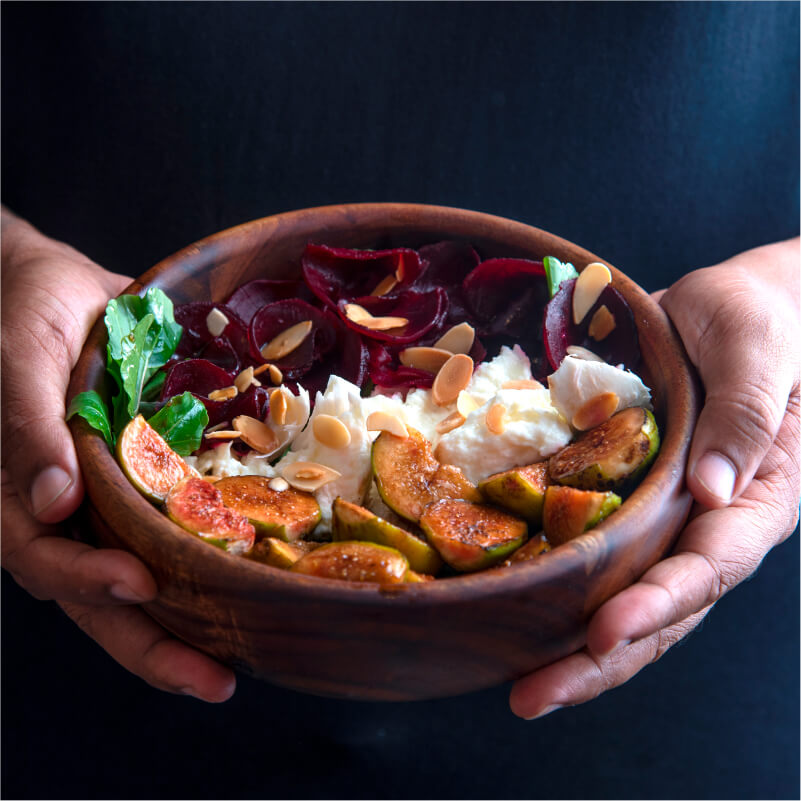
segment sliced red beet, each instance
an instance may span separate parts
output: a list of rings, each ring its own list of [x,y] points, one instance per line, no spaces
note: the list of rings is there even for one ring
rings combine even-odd
[[[432,329],[442,324],[446,318],[448,307],[448,296],[444,289],[438,287],[422,292],[410,289],[382,297],[367,296],[354,299],[352,302],[363,307],[375,317],[399,317],[408,319],[409,323],[399,328],[381,331],[366,328],[348,319],[344,309],[349,301],[341,300],[338,309],[341,319],[351,328],[366,337],[395,344],[407,344],[415,342]]]
[[[395,274],[400,275],[399,288],[407,287],[414,283],[426,266],[416,251],[409,248],[371,251],[329,247],[322,245],[308,244],[302,258],[303,276],[312,292],[329,307],[334,308],[343,300],[349,302],[356,298],[370,295],[385,278]]]
[[[547,358],[554,371],[564,358],[569,346],[577,345],[587,348],[611,364],[622,364],[628,369],[635,370],[639,364],[640,356],[637,331],[632,311],[622,295],[609,285],[605,288],[596,302],[578,326],[573,322],[572,301],[576,278],[563,283],[557,293],[546,306],[543,324],[543,337]],[[606,306],[615,319],[616,326],[610,334],[600,342],[589,336],[588,331],[593,315],[602,305]]]
[[[176,351],[176,356],[183,358],[192,357],[202,357],[214,362],[228,370],[239,370],[249,358],[249,345],[246,327],[239,317],[222,303],[190,303],[175,306],[175,319],[184,328],[182,336]],[[218,309],[230,320],[220,335],[216,338],[210,332],[206,321],[209,313],[214,309]]]
[[[265,362],[260,352],[262,348],[287,329],[301,322],[312,321],[312,329],[300,345],[284,357],[273,362],[288,379],[298,379],[311,369],[324,355],[335,347],[337,334],[329,316],[319,309],[302,300],[293,299],[279,301],[263,306],[252,319],[250,326],[251,357],[260,364]]]
[[[462,289],[467,308],[475,318],[478,334],[485,336],[503,335],[518,341],[533,329],[540,331],[543,310],[548,298],[548,288],[542,263],[523,259],[499,258],[483,262],[466,277],[462,285]]]
[[[384,343],[374,342],[369,345],[369,377],[375,386],[402,391],[414,388],[430,388],[435,376],[425,371],[401,365],[397,356],[398,348],[392,348]]]
[[[315,300],[314,296],[302,280],[277,280],[257,279],[246,283],[236,289],[229,297],[225,304],[226,308],[234,312],[247,327],[255,315],[263,306],[282,300],[299,299],[311,302]]]
[[[205,359],[189,359],[174,364],[169,370],[164,384],[162,388],[161,399],[166,400],[185,391],[189,391],[198,396],[207,397],[210,392],[227,387],[232,385],[235,374],[226,371],[220,367]]]
[[[416,289],[439,286],[449,290],[461,285],[463,281],[480,263],[480,256],[469,243],[460,241],[445,241],[424,246],[419,249],[420,259],[429,264],[415,283]]]

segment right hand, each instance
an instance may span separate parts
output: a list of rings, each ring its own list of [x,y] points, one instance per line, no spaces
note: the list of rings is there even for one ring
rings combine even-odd
[[[131,279],[106,271],[67,245],[50,239],[2,208],[2,409],[3,429],[2,510],[2,565],[34,598],[56,600],[65,612],[121,665],[161,690],[191,695],[213,703],[229,699],[235,688],[235,677],[229,669],[172,637],[135,604],[155,599],[158,587],[146,567],[132,555],[120,550],[96,549],[67,537],[60,524],[76,511],[83,497],[83,486],[75,449],[65,419],[65,398],[71,373],[92,325],[103,312],[108,299],[124,291]]]

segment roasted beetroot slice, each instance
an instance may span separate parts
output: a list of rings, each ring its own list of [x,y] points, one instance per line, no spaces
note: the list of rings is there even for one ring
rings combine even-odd
[[[408,248],[371,251],[328,247],[324,245],[308,244],[304,252],[302,262],[303,275],[309,288],[326,305],[335,309],[341,300],[349,301],[359,297],[370,295],[384,278],[398,273],[402,278],[398,286],[402,288],[413,284],[426,266],[416,251]]]
[[[236,289],[229,297],[225,304],[226,308],[232,310],[247,327],[255,315],[262,307],[281,300],[298,299],[312,302],[316,299],[302,280],[277,280],[257,279],[244,284]]]
[[[374,342],[369,345],[369,376],[375,386],[402,391],[414,388],[430,388],[434,379],[434,375],[425,371],[401,365],[398,359],[396,348],[391,348],[383,343]]]
[[[161,397],[163,401],[188,390],[198,396],[207,397],[210,392],[227,387],[232,385],[235,376],[216,365],[205,359],[190,359],[177,363],[170,368],[163,387]]]
[[[498,258],[483,262],[466,277],[462,285],[462,290],[467,309],[475,317],[478,334],[485,336],[505,335],[519,341],[525,334],[533,329],[539,330],[544,307],[548,299],[548,288],[542,263],[524,259]]]
[[[639,364],[640,356],[637,330],[632,311],[622,295],[610,286],[606,287],[579,326],[572,321],[572,299],[576,278],[563,283],[560,289],[547,305],[543,322],[543,337],[546,355],[551,366],[555,371],[564,359],[568,346],[577,345],[587,348],[611,364],[623,364],[626,368],[635,370]],[[612,332],[601,341],[597,341],[587,334],[594,313],[604,304],[614,317],[616,325]]]
[[[230,321],[217,339],[225,343],[216,346],[222,351],[235,353],[240,363],[247,358],[248,350],[247,328],[235,312],[220,303],[204,303],[183,304],[176,306],[174,311],[175,319],[183,328],[183,333],[175,354],[180,357],[198,356],[215,338],[209,330],[206,321],[208,314],[214,309],[219,309]]]
[[[480,257],[469,243],[460,241],[445,241],[421,247],[419,251],[420,258],[429,264],[416,282],[414,288],[418,289],[439,286],[450,290],[455,287],[460,286],[463,281],[480,263]]]
[[[288,379],[297,379],[310,370],[324,354],[328,353],[336,344],[336,331],[328,315],[303,300],[292,299],[275,302],[262,307],[253,318],[250,325],[251,356],[258,362],[265,362],[259,351],[277,336],[292,326],[305,321],[312,321],[312,329],[300,345],[284,357],[273,362]]]
[[[369,296],[356,298],[352,302],[363,307],[375,317],[400,317],[408,319],[408,324],[400,328],[383,331],[372,330],[359,325],[348,319],[344,309],[348,301],[340,301],[338,309],[341,319],[351,328],[365,337],[398,345],[403,345],[416,342],[430,330],[442,324],[446,317],[448,308],[448,297],[446,291],[438,287],[429,291],[421,292],[410,290],[395,292],[391,295],[382,297]]]

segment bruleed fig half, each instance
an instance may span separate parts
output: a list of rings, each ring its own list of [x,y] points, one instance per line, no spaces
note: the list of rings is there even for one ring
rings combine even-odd
[[[456,499],[443,499],[428,505],[421,516],[420,524],[429,541],[437,550],[444,561],[456,570],[462,572],[472,572],[490,567],[502,561],[526,541],[528,528],[524,520],[492,506]]]
[[[411,570],[419,573],[435,575],[442,566],[442,561],[437,552],[421,538],[389,522],[360,506],[346,501],[341,498],[336,498],[332,508],[332,533],[334,541],[346,541],[350,540],[367,541],[394,548],[406,556]]]
[[[274,537],[293,543],[313,530],[321,520],[320,507],[312,494],[291,488],[281,491],[269,488],[270,479],[262,476],[246,475],[222,478],[214,484],[222,495],[224,504],[247,518],[254,526],[259,537]]]
[[[611,491],[603,492],[588,491],[565,486],[551,485],[546,492],[543,517],[543,525],[546,538],[555,547],[576,537],[595,526],[617,509],[622,504],[622,498]]]
[[[356,541],[326,543],[304,556],[292,565],[291,571],[306,575],[356,582],[371,582],[385,584],[397,584],[405,581],[409,566],[407,558],[396,549],[372,543]]]
[[[378,490],[385,503],[400,516],[413,522],[417,522],[425,507],[434,501],[447,498],[481,502],[483,496],[457,467],[441,464],[434,456],[430,443],[415,429],[407,427],[408,437],[400,437],[383,430],[372,445],[372,466]]]
[[[187,476],[174,485],[168,494],[165,503],[167,514],[172,521],[188,531],[232,554],[243,555],[250,551],[255,541],[255,530],[245,517],[230,509],[224,505],[221,493],[216,489],[216,485],[196,476]]]
[[[264,537],[256,543],[247,555],[249,559],[281,569],[288,569],[303,556],[318,546],[318,543],[309,542],[302,540],[294,542],[289,542],[273,537]]]
[[[514,552],[511,557],[504,561],[500,567],[507,567],[511,565],[533,560],[537,558],[542,554],[551,550],[551,546],[543,534],[538,534],[532,538],[521,547]]]
[[[613,490],[617,492],[628,490],[639,480],[655,458],[659,448],[660,441],[658,429],[652,412],[640,407],[631,407],[617,413],[600,425],[582,434],[578,439],[551,457],[548,464],[549,477],[553,482],[586,490],[603,491]]]
[[[123,471],[136,489],[151,501],[163,501],[172,487],[184,477],[197,474],[167,443],[147,422],[142,415],[138,415],[127,424],[118,438],[116,451],[118,461]]]
[[[487,500],[500,506],[522,517],[535,529],[540,528],[542,523],[542,510],[546,488],[550,482],[548,478],[548,462],[545,461],[493,474],[479,484],[479,489]]]

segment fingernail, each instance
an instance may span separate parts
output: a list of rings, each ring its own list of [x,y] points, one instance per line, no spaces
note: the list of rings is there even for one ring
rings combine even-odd
[[[546,706],[541,712],[536,715],[526,718],[526,720],[534,720],[545,716],[564,707],[558,704]]]
[[[59,466],[54,465],[46,468],[40,472],[33,482],[30,495],[33,514],[37,516],[49,507],[73,484],[73,480],[68,473]]]
[[[109,594],[116,599],[129,602],[135,602],[140,603],[148,600],[146,597],[138,593],[125,583],[123,582],[119,582],[112,585],[109,589]]]
[[[221,693],[217,696],[213,697],[209,697],[200,693],[194,688],[190,686],[183,687],[178,691],[181,693],[209,703],[217,703],[226,701],[232,696],[236,688],[236,679],[232,678],[224,687]]]
[[[731,500],[737,475],[733,466],[729,460],[717,452],[708,452],[701,457],[695,466],[695,477],[712,495],[727,503]]]

